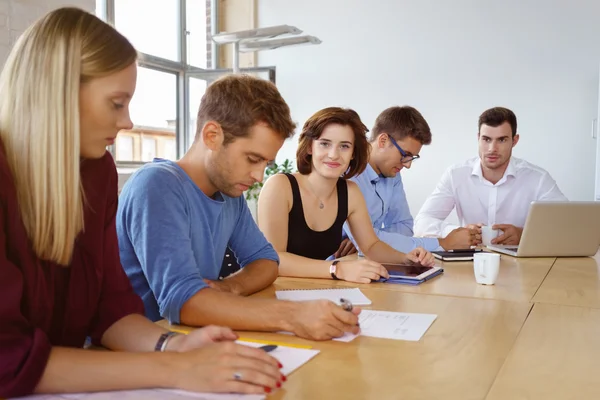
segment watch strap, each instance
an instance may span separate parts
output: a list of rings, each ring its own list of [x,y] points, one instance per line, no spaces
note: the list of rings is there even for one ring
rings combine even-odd
[[[169,332],[161,334],[155,346],[155,351],[162,352],[164,352],[166,348],[168,341],[172,336],[176,335],[176,332],[170,331]]]
[[[339,262],[339,260],[334,260],[330,267],[330,272],[332,279],[336,280],[340,280],[339,279],[336,275],[337,269],[337,265]]]

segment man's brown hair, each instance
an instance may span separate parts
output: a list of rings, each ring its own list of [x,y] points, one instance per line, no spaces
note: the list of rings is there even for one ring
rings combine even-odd
[[[272,129],[278,133],[285,140],[293,135],[296,125],[292,120],[289,107],[274,84],[268,81],[247,75],[228,75],[217,80],[209,85],[201,100],[197,118],[197,123],[195,141],[199,139],[205,123],[212,120],[218,122],[221,126],[225,136],[224,141],[225,145],[232,142],[237,138],[248,136],[250,128],[260,122],[266,123]]]
[[[478,134],[483,124],[493,127],[497,127],[501,125],[507,121],[511,127],[512,137],[516,136],[517,130],[517,121],[516,116],[512,110],[502,107],[495,107],[485,111],[480,115],[478,123]]]
[[[394,106],[386,109],[377,116],[371,135],[371,142],[375,141],[378,136],[382,133],[386,133],[391,136],[396,140],[401,140],[407,137],[410,137],[418,141],[423,145],[430,145],[432,138],[430,128],[427,122],[420,112],[413,107],[409,106]]]
[[[318,140],[327,126],[331,124],[337,124],[350,127],[354,134],[354,139],[353,158],[350,162],[349,167],[343,176],[346,180],[363,172],[368,162],[370,146],[368,146],[366,135],[368,128],[364,125],[359,116],[354,110],[336,107],[330,107],[321,110],[310,117],[305,123],[300,137],[296,155],[297,168],[300,173],[305,175],[310,173],[312,169],[312,155],[308,153],[311,149],[313,141]]]

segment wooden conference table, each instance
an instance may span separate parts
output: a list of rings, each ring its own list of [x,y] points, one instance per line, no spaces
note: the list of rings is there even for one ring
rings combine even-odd
[[[600,362],[600,301],[599,258],[550,258],[518,259],[502,255],[499,276],[495,286],[482,286],[475,283],[471,262],[444,263],[445,274],[418,286],[383,284],[354,284],[346,282],[314,279],[278,278],[272,286],[253,296],[275,298],[275,290],[344,287],[359,287],[373,304],[365,309],[437,314],[437,318],[419,342],[415,342],[359,337],[348,343],[331,341],[313,342],[291,336],[271,333],[239,332],[242,337],[312,346],[321,351],[316,357],[290,375],[283,388],[270,395],[269,399],[579,399],[600,398],[600,382],[595,373]]]

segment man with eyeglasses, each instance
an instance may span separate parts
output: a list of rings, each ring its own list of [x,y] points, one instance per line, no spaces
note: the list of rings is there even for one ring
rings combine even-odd
[[[409,252],[417,247],[422,247],[430,251],[438,250],[463,249],[477,244],[480,237],[475,229],[457,228],[443,238],[425,238],[413,237],[413,218],[410,212],[400,173],[402,169],[411,167],[413,161],[419,158],[419,153],[422,147],[431,143],[431,133],[427,122],[418,110],[409,106],[394,106],[383,111],[377,118],[371,133],[370,143],[371,147],[369,162],[364,172],[351,179],[358,184],[365,199],[373,226],[379,238],[399,251]],[[344,231],[351,241],[345,240],[335,256],[339,257],[349,253],[354,242],[348,227],[344,224]]]
[[[492,240],[492,244],[514,245],[519,243],[531,201],[568,201],[547,171],[537,166],[512,156],[512,150],[519,141],[516,116],[511,110],[501,107],[494,107],[483,112],[479,118],[478,127],[479,156],[452,166],[445,172],[433,193],[426,201],[415,219],[415,231],[424,236],[441,236],[457,227],[444,221],[455,207],[461,225],[481,231],[481,226],[486,225],[501,231],[500,235]]]

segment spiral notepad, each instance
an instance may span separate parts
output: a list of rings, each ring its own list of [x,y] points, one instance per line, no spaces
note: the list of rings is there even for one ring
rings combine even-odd
[[[359,288],[330,288],[328,289],[310,289],[286,290],[276,291],[276,297],[281,300],[298,301],[302,301],[319,300],[323,299],[328,300],[340,305],[340,299],[343,298],[350,301],[354,305],[371,305],[371,300],[364,295]]]

